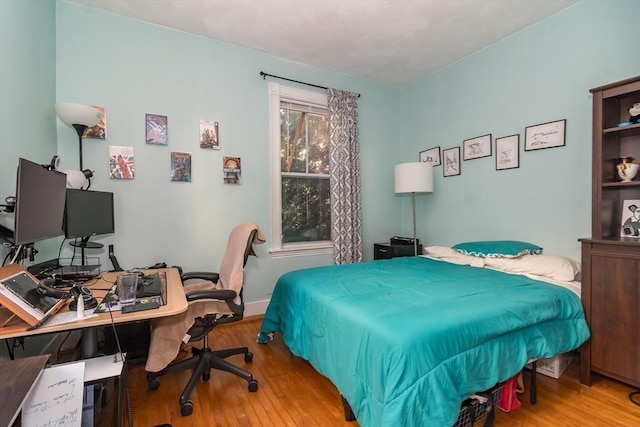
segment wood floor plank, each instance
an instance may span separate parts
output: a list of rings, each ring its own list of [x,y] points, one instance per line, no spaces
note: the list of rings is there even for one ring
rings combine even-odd
[[[213,426],[218,427],[358,427],[358,422],[345,422],[339,392],[328,379],[319,374],[309,363],[291,354],[278,334],[271,343],[264,345],[255,342],[262,318],[251,318],[243,321],[218,327],[212,331],[210,344],[214,349],[219,348],[247,346],[254,355],[252,363],[245,363],[242,356],[233,356],[228,360],[250,371],[260,384],[256,393],[248,393],[246,381],[226,372],[212,371],[210,381],[198,383],[191,398],[194,403],[193,415],[185,417],[180,416],[179,396],[191,372],[171,373],[160,378],[161,387],[154,391],[148,391],[144,364],[130,367],[128,382],[131,396],[134,427],[149,427],[167,423],[175,427]],[[524,372],[525,392],[518,396],[522,406],[509,413],[497,411],[495,427],[546,427],[550,426],[611,427],[640,427],[640,407],[633,404],[627,397],[634,387],[597,376],[591,388],[579,384],[579,365],[576,357],[559,380],[538,374],[538,404],[529,404],[529,391],[530,373]]]

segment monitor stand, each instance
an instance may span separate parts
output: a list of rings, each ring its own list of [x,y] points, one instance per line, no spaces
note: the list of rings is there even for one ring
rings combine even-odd
[[[93,242],[89,242],[90,237],[83,237],[85,238],[81,238],[79,242],[75,241],[69,243],[71,246],[76,247],[83,248],[98,249],[104,247],[104,245],[100,243]]]
[[[89,242],[90,236],[81,238],[79,242],[77,240],[69,243],[72,246],[81,248],[81,265],[85,266],[85,248],[94,249],[98,249],[103,247],[104,245],[100,243]]]

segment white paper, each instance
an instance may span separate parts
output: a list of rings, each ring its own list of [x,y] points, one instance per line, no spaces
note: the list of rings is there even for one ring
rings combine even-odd
[[[84,372],[85,366],[84,361],[70,364],[54,366],[44,370],[34,389],[27,398],[22,410],[22,425],[32,427],[59,426],[81,426],[82,413],[84,378]]]

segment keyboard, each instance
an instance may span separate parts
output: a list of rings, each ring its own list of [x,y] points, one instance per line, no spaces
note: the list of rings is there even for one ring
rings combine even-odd
[[[70,265],[68,266],[62,266],[52,270],[48,272],[48,275],[57,277],[65,279],[89,279],[100,275],[100,265]]]

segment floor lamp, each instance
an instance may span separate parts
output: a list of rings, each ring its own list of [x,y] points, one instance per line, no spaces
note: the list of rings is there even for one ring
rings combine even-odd
[[[395,193],[411,193],[412,197],[413,231],[414,255],[418,255],[417,247],[416,224],[415,193],[429,193],[433,192],[433,177],[432,164],[427,162],[412,162],[395,165]]]
[[[65,124],[74,128],[78,134],[79,144],[79,170],[83,172],[82,138],[87,128],[91,127],[99,123],[103,116],[103,114],[100,109],[88,105],[73,103],[58,103],[54,106],[58,116]]]

